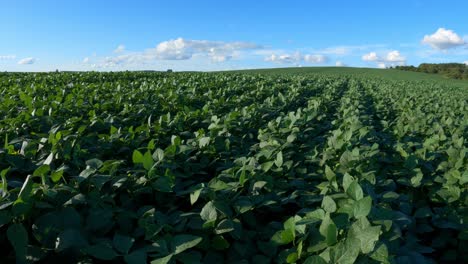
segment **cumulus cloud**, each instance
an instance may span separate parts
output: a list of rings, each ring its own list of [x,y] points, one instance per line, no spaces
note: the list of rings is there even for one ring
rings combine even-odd
[[[230,60],[237,51],[257,49],[261,47],[257,44],[246,42],[225,42],[219,41],[197,40],[187,40],[179,37],[178,39],[170,40],[159,43],[153,51],[155,56],[159,59],[166,60],[186,60],[198,55],[206,55],[216,62]]]
[[[346,67],[346,64],[341,61],[336,61],[335,66],[340,67]]]
[[[378,57],[376,52],[371,52],[362,56],[362,60],[367,61],[376,61],[380,60],[379,55]]]
[[[82,62],[86,64],[87,63],[90,61],[89,57],[85,57]]]
[[[214,54],[212,55],[211,56],[211,60],[214,62],[224,62],[231,59],[234,56],[228,55],[218,55]]]
[[[323,55],[317,55],[306,54],[303,58],[304,61],[310,63],[325,63],[327,61],[327,57]]]
[[[128,52],[119,55],[107,57],[101,60],[97,67],[114,67],[120,65],[143,65],[162,60],[188,60],[197,57],[204,57],[209,59],[215,63],[225,62],[234,58],[244,51],[256,49],[260,49],[262,47],[254,43],[244,42],[231,42],[200,40],[189,40],[180,38],[159,42],[155,47],[139,52]]]
[[[406,63],[406,57],[405,57],[397,50],[393,50],[383,55],[379,55],[375,52],[371,52],[362,56],[362,60],[364,61],[377,63],[377,67],[380,68],[385,68],[391,66],[401,65],[405,65]]]
[[[297,53],[293,54],[272,54],[264,58],[266,59],[263,60],[270,62],[281,63],[286,63],[284,64],[291,63],[298,63],[302,60],[302,56],[300,53]]]
[[[406,60],[406,58],[400,54],[400,52],[396,50],[388,52],[384,60],[387,62],[405,62]]]
[[[16,59],[16,55],[0,55],[0,60],[12,60]]]
[[[422,41],[422,43],[426,45],[430,45],[433,48],[439,50],[445,50],[465,45],[467,43],[459,35],[452,30],[447,29],[443,28],[439,28],[436,32],[431,35],[425,35]]]
[[[377,68],[383,69],[387,68],[387,67],[386,63],[381,62],[377,64]]]
[[[295,63],[297,64],[301,62],[312,63],[323,63],[327,62],[328,58],[327,57],[323,55],[313,54],[301,54],[300,52],[296,52],[292,54],[276,54],[274,53],[264,58],[264,60],[270,62],[286,64],[291,63]]]
[[[118,46],[114,51],[114,53],[121,53],[125,51],[125,46],[121,44],[121,45]]]
[[[468,66],[468,61],[464,61],[463,63]]]
[[[19,61],[18,62],[19,65],[27,65],[34,64],[36,60],[35,58],[29,57],[28,58],[24,58]]]

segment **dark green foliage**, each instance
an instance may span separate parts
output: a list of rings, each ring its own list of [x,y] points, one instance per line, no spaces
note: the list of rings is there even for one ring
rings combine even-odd
[[[436,74],[440,74],[446,77],[454,79],[459,79],[468,80],[468,65],[460,63],[443,63],[439,64],[423,63],[417,67],[411,66],[396,66],[395,68],[399,70],[411,71],[427,73]]]
[[[353,71],[312,73],[305,71],[290,74],[280,71],[273,74],[239,73],[161,73],[153,72],[0,74],[0,232],[0,263],[319,263],[467,263],[468,231],[468,145],[468,89],[448,82],[379,78],[370,71],[357,74]],[[389,75],[401,72],[388,70]]]

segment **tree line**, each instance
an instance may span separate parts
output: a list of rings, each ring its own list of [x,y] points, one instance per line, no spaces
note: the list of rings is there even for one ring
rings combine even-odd
[[[436,74],[440,74],[445,76],[449,78],[458,79],[463,79],[468,80],[468,65],[460,63],[444,63],[440,64],[430,63],[421,63],[418,67],[412,66],[396,66],[395,69],[409,71],[428,73]]]

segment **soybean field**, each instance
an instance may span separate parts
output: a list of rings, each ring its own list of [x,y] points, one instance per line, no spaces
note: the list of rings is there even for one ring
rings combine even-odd
[[[198,72],[113,72],[0,73],[0,263],[269,263],[468,263],[468,82],[426,78],[422,73],[402,73],[406,78],[398,78],[396,71],[382,70],[373,72],[346,70],[282,70],[204,73]]]

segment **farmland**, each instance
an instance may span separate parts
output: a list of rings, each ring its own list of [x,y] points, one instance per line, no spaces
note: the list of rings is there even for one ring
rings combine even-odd
[[[210,73],[154,73],[131,72],[105,73],[0,73],[0,263],[8,263],[156,263],[468,263],[468,82],[443,79],[438,76],[387,70],[331,69],[266,70]]]

